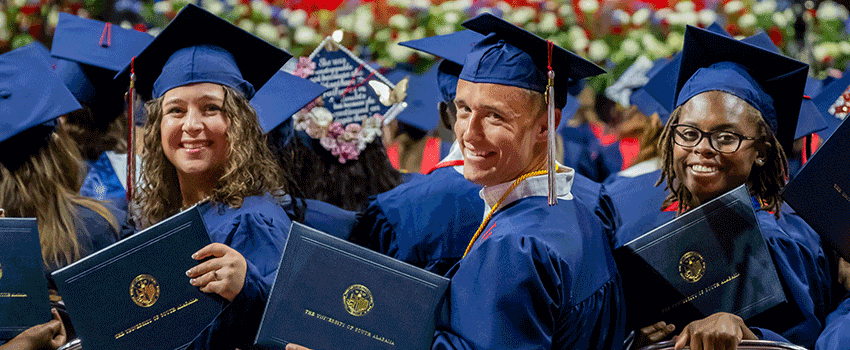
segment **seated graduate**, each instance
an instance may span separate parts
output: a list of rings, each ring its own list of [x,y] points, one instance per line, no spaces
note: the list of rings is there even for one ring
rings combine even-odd
[[[146,100],[147,118],[144,140],[142,182],[134,197],[139,216],[138,223],[152,225],[197,203],[213,243],[193,254],[195,260],[211,258],[186,272],[188,282],[205,292],[218,294],[229,302],[212,323],[195,338],[189,348],[248,348],[254,339],[288,234],[291,221],[279,202],[287,190],[279,164],[265,142],[257,116],[249,101],[256,91],[277,72],[290,55],[199,7],[190,4],[180,12],[152,43],[119,74],[135,73],[137,93]]]
[[[83,175],[84,165],[78,150],[56,118],[81,107],[59,78],[52,71],[45,55],[46,49],[35,43],[0,56],[0,70],[4,71],[0,83],[0,147],[9,151],[0,156],[0,206],[9,217],[32,217],[37,218],[44,267],[51,291],[57,289],[49,274],[117,241],[118,224],[112,214],[101,202],[77,194]],[[56,293],[52,291],[52,301],[59,301]]]
[[[447,313],[438,326],[434,349],[463,349],[620,348],[624,337],[621,285],[601,223],[587,207],[572,199],[571,188],[574,170],[555,164],[548,154],[554,153],[554,142],[547,142],[556,126],[567,97],[566,84],[604,72],[598,67],[555,45],[489,14],[483,14],[464,23],[464,27],[488,35],[476,44],[468,55],[460,74],[455,101],[458,116],[454,129],[464,160],[464,177],[484,187],[481,192],[488,214],[467,248],[467,253],[446,275],[451,278]],[[552,67],[555,74],[549,102],[543,97],[547,87],[547,67]],[[547,199],[548,175],[554,176],[554,195]]]
[[[369,115],[362,113],[363,108],[377,107],[388,112],[393,108],[377,102],[380,97],[372,87],[372,83],[380,83],[372,67],[349,53],[341,56],[326,50],[318,52],[315,57],[301,57],[293,74],[327,85],[330,89],[322,98],[304,108],[294,115],[292,123],[283,123],[268,134],[273,144],[277,144],[277,154],[283,164],[287,164],[304,198],[318,200],[349,211],[359,211],[367,205],[369,197],[389,190],[404,182],[405,175],[392,167],[381,139],[383,120],[386,116],[376,113]],[[344,58],[351,67],[351,76],[357,77],[348,84],[341,86],[331,86],[336,74],[316,65],[324,55],[332,55],[337,59]],[[393,96],[404,95],[403,91],[390,91],[388,85],[386,93]],[[335,44],[337,42],[324,42],[318,50]],[[339,103],[344,100],[354,103]],[[394,105],[398,101],[389,101]]]
[[[455,141],[449,154],[424,176],[412,180],[374,197],[360,216],[350,241],[437,274],[443,275],[460,260],[464,253],[467,243],[475,232],[484,214],[484,202],[479,196],[481,186],[465,179],[463,175],[464,163],[460,148]],[[468,51],[456,48],[471,48],[474,43],[484,38],[482,34],[469,30],[400,43],[405,46],[445,58],[437,65],[436,84],[441,100],[430,113],[435,117],[439,115],[442,121],[448,125],[453,125],[456,118],[455,100],[458,78]]]
[[[256,94],[251,100],[251,104],[256,109],[262,129],[266,133],[274,133],[274,137],[268,137],[268,145],[275,152],[279,152],[278,142],[285,144],[290,141],[294,135],[292,127],[281,127],[282,124],[292,124],[291,117],[301,109],[321,96],[328,89],[321,85],[279,70]],[[298,183],[289,173],[290,164],[281,164],[290,192],[283,200],[283,207],[289,215],[291,220],[301,222],[308,226],[343,239],[348,238],[357,221],[355,212],[342,209],[327,203],[312,199],[305,199],[298,187]]]
[[[764,339],[790,342],[809,347],[814,346],[815,336],[822,328],[821,313],[829,306],[815,294],[829,288],[829,281],[824,280],[813,260],[818,260],[807,241],[777,224],[781,203],[779,195],[785,183],[787,165],[784,150],[793,142],[808,65],[752,45],[694,27],[687,27],[673,112],[661,136],[662,172],[669,193],[664,203],[665,211],[625,225],[618,233],[616,245],[621,245],[687,211],[743,184],[748,184],[757,206],[756,216],[790,303],[798,308],[805,320],[793,326],[778,326],[784,320],[764,320],[768,323],[749,328],[737,315],[719,312],[686,325],[669,325],[662,321],[643,329],[640,333],[651,341],[663,338],[677,327],[681,330],[676,343],[677,350],[689,344],[693,348],[734,348],[743,339]]]

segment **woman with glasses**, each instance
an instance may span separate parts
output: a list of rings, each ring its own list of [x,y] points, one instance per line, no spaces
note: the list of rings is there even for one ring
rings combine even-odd
[[[789,303],[800,311],[802,322],[790,322],[780,318],[765,320],[754,327],[734,314],[719,312],[687,324],[666,324],[664,320],[652,325],[637,325],[635,345],[661,340],[676,331],[676,349],[688,346],[692,349],[734,349],[742,339],[762,339],[789,342],[811,348],[822,328],[829,301],[820,294],[830,286],[829,275],[814,262],[824,258],[811,249],[799,233],[789,232],[776,223],[782,206],[780,196],[787,174],[787,162],[785,152],[793,141],[808,66],[804,64],[739,41],[688,26],[676,91],[675,108],[661,135],[662,178],[666,183],[668,194],[662,205],[665,210],[657,215],[626,224],[618,234],[616,245],[621,245],[646,232],[743,184],[747,184],[754,201],[758,223],[770,251]]]

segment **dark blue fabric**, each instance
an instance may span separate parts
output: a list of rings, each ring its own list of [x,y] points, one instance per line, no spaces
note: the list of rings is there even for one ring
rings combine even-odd
[[[212,45],[200,45],[183,48],[173,53],[162,68],[162,72],[153,84],[153,97],[158,98],[173,88],[199,82],[215,83],[231,87],[241,92],[248,99],[252,98],[256,91],[252,84],[244,79],[232,54],[220,47]]]
[[[564,146],[564,160],[563,164],[575,170],[577,174],[581,174],[595,182],[602,182],[613,172],[606,164],[603,148],[592,131],[589,124],[583,124],[577,127],[569,127],[565,123],[556,130],[562,138]]]
[[[537,69],[531,56],[495,34],[490,34],[475,44],[468,56],[461,72],[458,78],[475,83],[488,83],[511,86],[544,93],[548,80],[544,72]],[[540,49],[545,52],[545,47]]]
[[[240,208],[231,208],[221,204],[207,203],[199,207],[212,242],[223,243],[240,252],[247,261],[247,272],[244,285],[238,296],[222,310],[215,320],[196,337],[190,345],[189,349],[217,349],[250,348],[253,343],[280,260],[288,235],[291,222],[281,204],[270,195],[246,197]]]
[[[116,208],[123,209],[126,213],[127,204],[125,191],[121,181],[118,177],[106,153],[103,153],[96,161],[87,161],[88,172],[84,180],[80,190],[80,195],[103,201],[108,201],[119,206]]]
[[[802,233],[791,225],[781,226],[771,213],[759,209],[756,213],[760,228],[773,258],[777,271],[785,289],[786,296],[791,304],[796,306],[805,318],[799,323],[790,327],[778,328],[767,325],[757,329],[764,339],[771,340],[786,341],[809,348],[813,347],[818,334],[822,331],[825,314],[830,307],[829,291],[832,286],[828,270],[824,271],[823,264],[826,260],[821,249],[816,249],[808,234]],[[624,223],[622,229],[618,230],[614,242],[615,249],[646,232],[675,218],[675,211],[653,213],[631,223]],[[685,325],[675,325],[680,329]],[[777,323],[784,322],[777,319]]]
[[[675,107],[681,106],[693,97],[707,91],[717,90],[726,92],[738,97],[757,109],[774,132],[778,133],[777,112],[774,107],[773,99],[750,74],[748,69],[740,64],[732,62],[720,62],[705,68],[698,69],[680,89]]]
[[[439,324],[433,349],[620,349],[625,337],[624,320],[625,314],[620,279],[600,223],[587,208],[575,201],[559,201],[558,206],[548,206],[544,196],[523,198],[508,205],[493,216],[485,231],[491,231],[476,242],[469,254],[451,269],[447,275],[451,280],[447,314]]]
[[[459,173],[451,167],[443,167],[374,197],[368,206],[358,218],[358,223],[349,241],[438,274],[443,275],[461,258],[469,241],[482,221],[484,214],[484,201],[479,197],[480,186],[468,181]]]
[[[656,188],[655,184],[661,176],[661,169],[653,172],[633,177],[627,177],[616,175],[612,176],[610,181],[604,184],[601,197],[608,197],[613,205],[616,217],[610,219],[615,223],[615,230],[620,227],[637,221],[644,217],[657,213],[661,210],[662,204],[667,195],[664,182]]]
[[[114,243],[118,240],[118,234],[113,226],[103,216],[83,205],[75,205],[76,212],[74,221],[77,239],[81,248],[81,256],[84,257],[100,250]],[[45,272],[50,288],[56,291],[57,287],[50,273],[63,266],[59,266],[54,268],[49,268]]]
[[[304,217],[303,224],[333,236],[344,240],[348,239],[357,223],[357,213],[339,208],[335,206],[321,201],[310,199],[299,199],[298,200],[304,207]],[[290,200],[284,202],[284,208],[291,219],[295,217],[293,202]]]
[[[828,315],[824,329],[817,340],[815,350],[842,350],[847,348],[850,343],[850,299],[845,298],[843,302],[839,305],[837,309]]]

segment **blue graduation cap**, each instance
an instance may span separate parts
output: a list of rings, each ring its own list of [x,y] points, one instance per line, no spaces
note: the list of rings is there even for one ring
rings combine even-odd
[[[561,109],[565,106],[569,85],[580,79],[605,73],[603,69],[577,55],[525,30],[488,13],[484,13],[464,22],[463,27],[488,35],[473,46],[472,51],[468,54],[459,78],[474,83],[490,83],[511,86],[544,93],[548,82],[547,72],[550,65],[555,73],[555,107]],[[551,61],[549,54],[551,49]]]
[[[837,128],[847,117],[850,112],[850,75],[846,72],[841,78],[830,83],[824,88],[822,92],[813,98],[814,103],[820,112],[828,127],[819,134],[825,139],[828,139]]]
[[[694,96],[706,91],[719,90],[732,94],[742,99],[760,111],[764,119],[776,135],[783,148],[790,151],[792,149],[809,65],[762,48],[689,25],[686,29],[681,65],[676,86],[675,107],[682,105]]]
[[[659,58],[654,61],[652,66],[646,73],[647,79],[647,83],[634,90],[629,97],[630,104],[635,106],[645,115],[650,116],[657,113],[663,125],[669,118],[670,112],[663,106],[661,102],[653,96],[647,90],[646,85],[653,81],[652,78],[662,70],[671,61],[666,58]],[[668,90],[667,94],[672,96],[672,86],[668,84]],[[660,80],[655,80],[656,83]]]
[[[126,65],[116,77],[118,79],[128,76],[132,68],[136,76],[135,89],[145,101],[160,97],[170,89],[188,84],[205,82],[225,85],[240,91],[249,100],[292,56],[276,47],[193,4],[188,4],[170,23],[131,63]]]
[[[406,107],[403,111],[399,113],[396,119],[405,124],[426,133],[436,129],[439,120],[438,103],[443,101],[437,85],[437,80],[439,65],[435,65],[421,75],[406,73],[408,74],[397,74],[405,76],[394,76],[391,74],[384,75],[392,82],[398,84],[398,80],[400,80],[407,76],[409,80],[408,85],[407,95],[405,99]]]
[[[320,96],[327,88],[321,85],[279,70],[254,96],[250,102],[257,111],[259,121],[264,133],[267,133],[290,119],[298,111]]]
[[[122,112],[124,105],[124,95],[128,81],[119,82],[113,79],[114,75],[147,46],[154,39],[151,35],[133,30],[128,30],[112,24],[79,17],[65,13],[60,13],[53,40],[51,54],[54,58],[56,71],[63,79],[76,98],[93,110],[96,117],[105,118],[105,122],[110,122]]]
[[[439,63],[436,77],[438,87],[442,95],[443,101],[450,102],[455,98],[458,76],[469,52],[476,43],[484,38],[483,34],[470,30],[463,30],[454,33],[423,38],[399,43],[400,45],[431,54],[435,56],[442,57],[444,60]]]
[[[47,63],[40,48],[31,45],[0,55],[0,143],[7,151],[0,159],[8,167],[11,161],[25,159],[43,146],[55,127],[55,120],[60,116],[81,108],[80,105]]]

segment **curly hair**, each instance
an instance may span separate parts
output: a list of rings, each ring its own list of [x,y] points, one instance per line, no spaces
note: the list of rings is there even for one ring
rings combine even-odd
[[[256,111],[242,94],[236,90],[224,85],[223,111],[229,122],[226,132],[229,144],[226,156],[227,160],[223,174],[219,179],[211,198],[213,202],[227,205],[234,208],[240,208],[246,197],[269,193],[279,199],[289,192],[284,170],[269,147],[259,124]],[[151,225],[179,212],[183,203],[175,166],[168,161],[162,147],[161,123],[163,115],[162,106],[162,97],[146,102],[145,106],[148,117],[144,130],[140,186],[134,195],[135,208],[138,212],[138,223],[144,226]]]
[[[60,124],[48,137],[44,145],[34,152],[16,160],[0,162],[0,206],[6,210],[8,217],[36,217],[38,222],[39,237],[43,259],[48,268],[53,270],[83,258],[84,252],[77,236],[78,214],[78,206],[86,207],[103,217],[118,234],[118,224],[111,212],[99,202],[93,199],[80,196],[79,191],[83,181],[85,167],[77,147]],[[15,136],[14,139],[21,140],[44,138],[43,130],[29,130]],[[5,142],[17,143],[12,138]],[[82,225],[83,233],[87,234],[85,226]]]
[[[772,212],[778,219],[780,212],[782,200],[780,194],[785,185],[788,169],[787,159],[784,150],[773,132],[757,109],[747,103],[745,113],[751,118],[757,118],[757,137],[756,141],[765,147],[765,164],[751,171],[747,183],[751,195],[757,196],[762,204],[762,209]],[[688,203],[693,203],[694,197],[687,188],[676,178],[673,162],[673,133],[672,126],[678,123],[682,113],[682,106],[678,106],[672,113],[662,132],[659,140],[658,147],[661,151],[662,163],[662,174],[656,185],[657,186],[666,180],[666,188],[668,195],[661,207],[666,208],[678,201],[678,215],[688,210]]]

